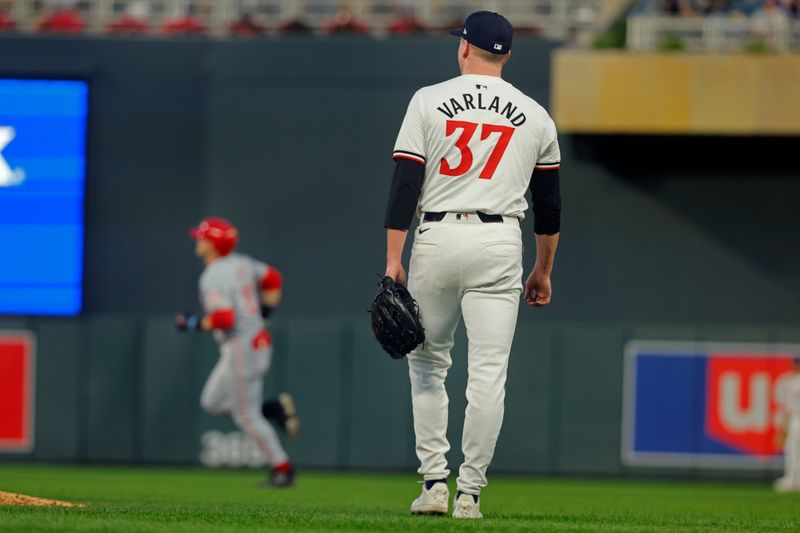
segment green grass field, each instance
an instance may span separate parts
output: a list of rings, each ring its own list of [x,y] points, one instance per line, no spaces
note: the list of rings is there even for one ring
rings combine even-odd
[[[384,474],[302,473],[297,487],[281,491],[254,488],[263,475],[255,471],[216,471],[201,469],[179,469],[21,465],[0,463],[0,490],[88,504],[88,508],[78,509],[0,506],[0,532],[57,530],[102,531],[327,531],[338,530],[383,531],[419,530],[446,531],[479,529],[547,531],[800,531],[800,495],[777,495],[764,485],[613,480],[609,481],[537,478],[493,477],[481,500],[485,519],[478,522],[455,521],[449,517],[411,517],[407,507],[419,491],[415,476]]]

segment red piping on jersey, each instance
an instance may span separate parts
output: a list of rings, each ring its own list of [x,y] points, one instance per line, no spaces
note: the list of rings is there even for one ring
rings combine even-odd
[[[408,159],[422,164],[425,165],[425,161],[423,159],[403,154],[395,154],[392,159]]]
[[[552,170],[559,169],[561,165],[544,165],[542,166],[537,166],[536,165],[535,170]]]
[[[212,329],[231,330],[235,323],[235,314],[233,308],[227,308],[225,309],[221,309],[213,312],[208,315]]]
[[[265,291],[280,289],[283,284],[283,278],[281,273],[277,269],[270,267],[267,271],[264,276],[259,282],[260,288]]]

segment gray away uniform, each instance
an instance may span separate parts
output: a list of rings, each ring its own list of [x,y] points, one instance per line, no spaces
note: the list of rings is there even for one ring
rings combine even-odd
[[[271,341],[264,330],[260,310],[260,293],[259,282],[268,272],[269,266],[243,254],[229,254],[218,259],[207,266],[200,279],[201,300],[206,313],[229,309],[233,310],[235,317],[234,327],[228,331],[214,330],[214,337],[220,346],[220,357],[206,383],[201,396],[201,407],[211,414],[230,413],[237,426],[254,440],[269,466],[274,467],[288,461],[287,456],[274,429],[263,416],[261,410],[263,386],[263,379],[270,365],[272,350]]]

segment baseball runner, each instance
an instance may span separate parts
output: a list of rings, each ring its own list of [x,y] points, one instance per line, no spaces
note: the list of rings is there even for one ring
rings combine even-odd
[[[236,425],[254,440],[270,468],[269,479],[262,485],[279,488],[295,485],[295,473],[275,431],[267,421],[269,419],[291,436],[296,436],[299,431],[299,420],[292,397],[286,392],[262,404],[263,378],[269,368],[272,352],[272,340],[264,325],[264,320],[279,303],[282,295],[282,276],[278,270],[243,254],[232,253],[238,241],[238,230],[225,219],[211,217],[204,220],[195,228],[190,229],[190,235],[196,242],[196,255],[207,265],[200,279],[200,295],[205,314],[182,313],[176,317],[176,326],[182,330],[211,331],[220,346],[220,356],[203,389],[200,402],[203,409],[212,414],[230,413]]]
[[[784,476],[776,480],[774,487],[777,492],[789,492],[800,491],[800,358],[794,358],[792,370],[784,382],[783,393],[779,399],[779,409],[777,423],[778,428],[777,437],[784,450]]]
[[[418,90],[411,100],[397,138],[393,154],[396,163],[385,221],[387,232],[387,276],[402,284],[407,277],[400,257],[415,210],[421,220],[414,236],[408,280],[409,290],[418,303],[426,340],[408,355],[417,454],[424,483],[420,496],[410,505],[412,514],[447,514],[449,507],[447,443],[448,401],[445,386],[455,328],[462,315],[469,339],[467,400],[462,441],[464,461],[459,470],[453,518],[481,518],[479,498],[503,420],[507,366],[518,313],[522,272],[521,222],[527,207],[525,191],[532,190],[537,261],[523,288],[528,305],[540,307],[549,304],[551,296],[550,277],[560,229],[559,150],[554,123],[541,106],[500,77],[510,54],[513,30],[509,21],[497,13],[481,11],[467,17],[463,29],[450,31],[461,38],[457,54],[461,76]]]

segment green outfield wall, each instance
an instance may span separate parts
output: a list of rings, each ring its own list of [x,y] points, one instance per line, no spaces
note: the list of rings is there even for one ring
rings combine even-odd
[[[217,355],[211,338],[178,334],[171,325],[174,312],[197,308],[196,281],[200,271],[185,230],[207,213],[228,217],[241,228],[241,249],[273,264],[285,273],[285,301],[274,322],[275,354],[266,391],[292,390],[304,417],[303,436],[288,448],[299,464],[310,467],[413,469],[415,465],[406,364],[386,357],[373,340],[366,311],[384,261],[382,218],[393,166],[389,155],[408,101],[416,88],[456,75],[456,41],[443,39],[292,38],[242,42],[194,40],[160,41],[0,38],[0,76],[81,78],[90,81],[86,233],[85,312],[78,318],[0,317],[0,330],[27,330],[37,337],[35,449],[27,454],[1,454],[11,460],[173,463],[212,462],[243,465],[242,450],[224,439],[234,426],[200,412],[199,393]],[[794,138],[561,136],[564,212],[551,307],[521,312],[510,366],[506,417],[493,468],[498,471],[601,474],[666,473],[623,466],[620,459],[623,347],[631,339],[800,342],[800,167]],[[551,43],[519,39],[506,78],[547,107],[549,103]],[[452,464],[457,463],[466,380],[465,335],[460,327],[450,376]],[[525,220],[526,263],[533,264],[532,222]],[[727,475],[690,468],[671,472],[704,476]],[[13,250],[2,250],[2,260],[13,260]],[[766,469],[746,475],[770,476]]]

